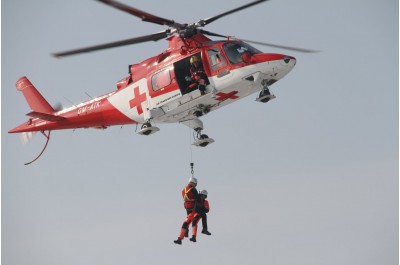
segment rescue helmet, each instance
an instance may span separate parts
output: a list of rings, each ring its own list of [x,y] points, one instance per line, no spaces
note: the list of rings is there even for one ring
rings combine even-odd
[[[197,185],[197,179],[195,177],[191,177],[189,180],[189,183],[193,183],[193,184]]]
[[[194,65],[192,64],[197,63],[199,62],[199,60],[197,56],[192,56],[190,59],[190,64]]]
[[[200,195],[208,196],[208,194],[207,190],[202,190],[198,193],[200,193]]]

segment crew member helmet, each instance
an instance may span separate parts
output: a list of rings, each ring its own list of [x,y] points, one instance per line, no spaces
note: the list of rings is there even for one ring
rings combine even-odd
[[[193,183],[193,184],[197,185],[197,179],[195,177],[191,177],[189,180],[189,183]]]
[[[190,64],[194,64],[195,62],[199,62],[199,60],[197,56],[192,56],[190,59]]]
[[[201,195],[208,196],[208,194],[207,190],[201,190],[200,193]]]

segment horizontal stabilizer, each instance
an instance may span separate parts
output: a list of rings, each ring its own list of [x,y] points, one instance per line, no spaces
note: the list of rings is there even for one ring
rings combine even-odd
[[[31,117],[38,118],[48,121],[58,121],[65,120],[65,118],[63,117],[50,114],[37,112],[34,111],[27,114],[26,115]]]

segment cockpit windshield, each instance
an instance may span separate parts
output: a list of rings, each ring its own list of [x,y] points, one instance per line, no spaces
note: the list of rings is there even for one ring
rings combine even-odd
[[[236,64],[243,61],[242,56],[242,54],[247,53],[250,55],[252,55],[261,53],[263,53],[250,45],[241,41],[236,41],[234,42],[229,42],[224,44],[223,47],[228,59],[232,64]]]

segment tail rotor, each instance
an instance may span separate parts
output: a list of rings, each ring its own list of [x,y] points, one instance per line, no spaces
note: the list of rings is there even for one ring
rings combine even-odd
[[[25,133],[21,133],[20,138],[21,143],[25,145],[26,144],[30,142],[36,134],[36,132],[23,132]]]

